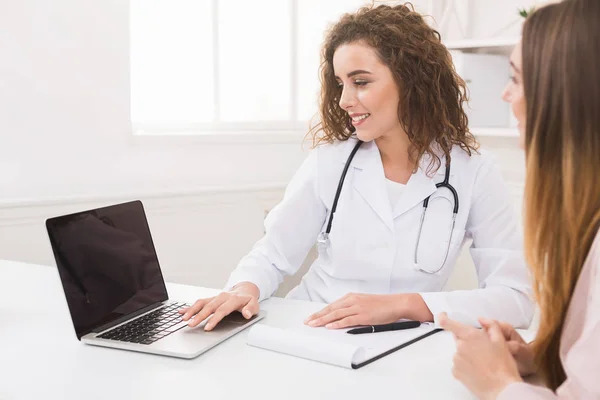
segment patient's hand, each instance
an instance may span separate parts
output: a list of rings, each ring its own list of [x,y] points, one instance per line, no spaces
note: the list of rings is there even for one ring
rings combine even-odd
[[[437,319],[440,327],[452,333],[455,339],[456,347],[456,352],[453,359],[452,375],[466,386],[478,399],[496,399],[505,388],[513,383],[522,382],[517,364],[508,347],[506,336],[497,323],[493,322],[487,328],[479,329],[448,318],[447,314],[443,313]]]
[[[211,330],[225,317],[235,311],[240,311],[247,320],[259,312],[259,305],[258,301],[259,295],[259,290],[257,286],[249,282],[245,282],[238,285],[228,292],[224,292],[214,297],[197,300],[191,307],[181,309],[178,313],[183,314],[182,319],[187,322],[193,315],[194,317],[187,326],[194,327],[198,325],[207,318],[212,315],[210,319],[206,324],[204,328],[207,332]]]
[[[324,326],[328,328],[335,329],[343,328],[360,325],[368,325],[390,323],[402,318],[399,311],[397,295],[352,294],[348,294],[330,304],[320,311],[310,316],[304,323],[314,327]]]
[[[497,325],[507,343],[508,348],[511,354],[516,361],[519,372],[521,376],[527,376],[535,373],[534,356],[530,346],[516,331],[512,325],[502,322],[480,318],[479,321],[482,326],[487,332],[493,325]]]

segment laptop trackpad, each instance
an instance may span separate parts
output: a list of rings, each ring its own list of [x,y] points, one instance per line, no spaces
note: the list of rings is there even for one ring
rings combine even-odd
[[[259,316],[255,315],[251,318],[250,319],[246,319],[240,312],[234,312],[229,315],[223,318],[221,322],[219,323],[215,329],[222,323],[225,323],[242,324],[242,325],[254,320]]]
[[[244,318],[242,314],[238,312],[235,312],[225,317],[210,331],[205,331],[204,328],[205,324],[211,319],[209,318],[194,328],[184,328],[181,332],[191,336],[201,336],[208,339],[218,337],[228,333],[233,330],[240,328],[259,317],[254,315],[250,320]]]
[[[236,333],[241,331],[248,325],[261,318],[258,316],[254,316],[249,320],[245,319],[241,314],[236,312],[226,317],[211,331],[205,331],[204,326],[207,321],[204,321],[196,327],[192,328],[187,326],[155,342],[151,345],[158,350],[163,350],[169,352],[188,354],[193,357],[214,346]]]

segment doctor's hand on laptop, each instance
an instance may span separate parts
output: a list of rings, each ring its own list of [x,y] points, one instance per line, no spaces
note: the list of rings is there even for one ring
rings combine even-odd
[[[250,282],[243,282],[233,287],[231,291],[222,293],[217,296],[198,300],[190,307],[179,310],[179,314],[184,314],[181,318],[185,321],[192,319],[187,326],[194,327],[198,325],[207,318],[212,315],[204,327],[205,331],[210,331],[225,317],[235,311],[241,312],[244,317],[249,319],[260,311],[258,299],[260,294],[258,287],[254,284]]]

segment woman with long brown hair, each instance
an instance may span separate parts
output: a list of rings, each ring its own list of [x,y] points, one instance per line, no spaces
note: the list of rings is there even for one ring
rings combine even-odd
[[[524,24],[522,44],[513,51],[511,62],[514,76],[504,95],[510,103],[519,122],[527,161],[525,196],[525,239],[526,257],[533,275],[535,295],[540,309],[540,325],[535,340],[529,346],[509,325],[482,319],[484,330],[478,331],[442,317],[440,324],[455,333],[457,343],[454,370],[455,376],[482,398],[507,398],[554,398],[555,394],[560,398],[579,399],[600,399],[600,69],[600,3],[596,0],[568,0],[543,7],[532,14]],[[523,384],[520,375],[537,374],[551,391]]]
[[[317,243],[319,255],[298,286],[289,293],[289,298],[329,303],[323,310],[307,318],[306,324],[331,328],[390,323],[403,318],[429,322],[437,312],[459,313],[476,323],[476,315],[505,319],[515,326],[528,327],[533,313],[529,283],[522,253],[522,243],[507,189],[491,156],[479,147],[469,130],[463,104],[466,99],[464,82],[455,72],[450,55],[438,35],[410,5],[363,7],[355,13],[344,15],[329,31],[322,49],[320,123],[312,131],[315,147],[292,180],[281,203],[270,212],[265,222],[265,235],[241,261],[226,285],[227,291],[214,298],[200,300],[192,307],[183,311],[185,320],[196,314],[190,325],[195,327],[213,313],[205,328],[209,330],[226,315],[237,309],[249,318],[259,311],[259,301],[273,295],[285,276],[295,274],[311,247]],[[441,291],[452,272],[463,243],[469,238],[473,240],[471,251],[480,284],[479,289],[449,292]]]

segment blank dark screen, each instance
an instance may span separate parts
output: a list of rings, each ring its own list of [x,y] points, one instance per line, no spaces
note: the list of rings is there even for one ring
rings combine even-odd
[[[167,293],[142,204],[137,201],[50,219],[46,222],[47,228],[72,320],[78,338],[105,324],[111,323],[121,317],[167,299]]]

